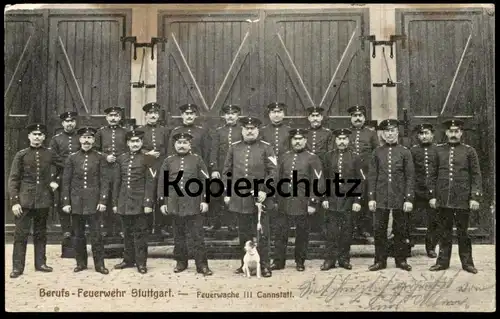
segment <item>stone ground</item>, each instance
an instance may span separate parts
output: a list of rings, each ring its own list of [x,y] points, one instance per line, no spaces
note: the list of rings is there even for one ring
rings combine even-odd
[[[374,261],[368,257],[360,257],[373,252],[373,246],[352,246],[353,270],[333,269],[327,272],[320,271],[321,260],[307,260],[305,273],[298,273],[294,267],[294,262],[289,260],[285,270],[273,272],[272,278],[247,278],[232,273],[239,265],[239,260],[210,260],[210,266],[215,274],[209,278],[195,273],[193,262],[185,273],[173,274],[174,261],[164,257],[166,251],[173,247],[151,247],[148,263],[149,272],[145,275],[139,274],[135,269],[117,270],[111,269],[120,259],[106,259],[106,265],[111,271],[107,276],[95,272],[92,268],[80,273],[73,273],[74,259],[59,259],[60,245],[51,245],[47,247],[48,264],[54,268],[54,273],[35,273],[33,266],[33,246],[28,247],[27,265],[24,275],[16,279],[10,279],[12,245],[5,245],[6,265],[5,280],[6,312],[165,312],[314,311],[463,311],[491,312],[496,309],[495,245],[477,245],[473,247],[475,263],[480,273],[473,275],[461,270],[456,244],[453,248],[452,265],[447,271],[434,273],[427,270],[435,261],[426,257],[422,245],[414,247],[409,263],[414,267],[410,273],[395,268],[393,261],[389,258],[388,269],[377,272],[368,272],[367,267]],[[122,295],[108,295],[115,290],[122,291]],[[99,296],[89,295],[95,291],[105,295]],[[92,267],[92,261],[90,257],[88,266]],[[144,295],[137,296],[139,289]]]

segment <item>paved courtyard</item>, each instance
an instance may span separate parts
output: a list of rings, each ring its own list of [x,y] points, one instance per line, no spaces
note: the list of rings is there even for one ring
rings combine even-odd
[[[24,275],[16,279],[10,279],[12,244],[5,246],[6,267],[5,276],[6,311],[12,312],[25,311],[36,312],[99,311],[149,312],[250,311],[468,311],[490,312],[496,309],[496,292],[495,249],[494,245],[475,245],[473,249],[475,262],[480,273],[473,275],[461,270],[456,244],[453,248],[452,266],[445,272],[432,273],[427,270],[435,261],[425,256],[423,246],[416,246],[413,250],[414,256],[408,261],[414,268],[410,273],[395,268],[393,260],[389,260],[388,269],[378,272],[368,272],[367,267],[374,261],[369,257],[359,257],[373,252],[373,246],[353,246],[353,270],[333,269],[327,272],[320,271],[321,260],[307,260],[305,272],[299,273],[295,270],[293,261],[288,261],[286,270],[273,272],[272,278],[246,278],[232,273],[239,265],[239,260],[210,260],[210,266],[214,273],[210,278],[197,274],[192,261],[186,273],[173,274],[174,260],[161,256],[172,247],[154,247],[150,248],[149,271],[146,275],[140,275],[135,269],[115,270],[111,268],[121,259],[106,259],[106,265],[110,272],[107,276],[94,272],[91,258],[89,258],[89,270],[73,274],[74,260],[59,258],[60,246],[52,245],[47,247],[48,264],[54,268],[54,273],[35,273],[33,266],[33,246],[28,247],[27,265]]]

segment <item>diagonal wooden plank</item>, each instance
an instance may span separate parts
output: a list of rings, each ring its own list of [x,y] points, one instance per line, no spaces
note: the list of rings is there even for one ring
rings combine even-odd
[[[195,78],[179,45],[174,33],[170,33],[177,50],[172,50],[172,54],[175,60],[180,72],[183,77],[194,100],[196,104],[200,104],[208,111],[210,110],[197,83]]]
[[[77,105],[78,113],[84,115],[88,115],[89,111],[78,83],[73,69],[61,38],[62,37],[58,36],[58,43],[57,47],[59,48],[58,53],[58,60],[61,66],[62,71],[66,80],[68,87],[73,98]]]
[[[277,49],[277,53],[280,58],[285,69],[293,85],[296,90],[298,95],[301,100],[303,105],[305,108],[314,107],[315,105],[311,97],[309,92],[305,86],[301,76],[298,71],[288,51],[280,34],[278,32],[277,35],[280,43],[276,45]]]
[[[469,36],[464,49],[461,56],[460,60],[453,78],[440,114],[443,115],[446,109],[450,106],[454,105],[459,95],[462,85],[464,79],[467,72],[469,66],[472,60],[473,55],[472,48],[470,51],[469,49],[472,36],[472,31]]]
[[[210,108],[211,110],[215,106],[221,104],[225,100],[231,89],[239,73],[244,62],[250,51],[249,49],[250,47],[248,43],[247,39],[250,33],[251,32],[247,31],[244,37],[242,42],[237,51],[229,69],[220,87]]]
[[[321,107],[323,107],[327,111],[333,102],[341,87],[342,80],[343,80],[346,74],[351,62],[359,48],[359,41],[354,39],[358,39],[359,27],[357,26],[350,38],[346,48],[343,53],[335,71],[319,105]]]
[[[10,109],[12,105],[12,102],[19,87],[19,84],[22,78],[26,71],[28,65],[31,59],[34,50],[33,39],[37,34],[36,30],[32,35],[30,35],[22,52],[10,82],[4,94],[4,103],[6,110],[6,114],[10,114]]]

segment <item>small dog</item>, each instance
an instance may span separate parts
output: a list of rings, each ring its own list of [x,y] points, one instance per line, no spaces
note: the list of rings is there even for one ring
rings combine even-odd
[[[246,277],[251,278],[251,271],[255,270],[257,278],[261,278],[261,273],[260,258],[255,241],[250,240],[245,243],[245,248],[246,253],[243,259],[243,270]]]

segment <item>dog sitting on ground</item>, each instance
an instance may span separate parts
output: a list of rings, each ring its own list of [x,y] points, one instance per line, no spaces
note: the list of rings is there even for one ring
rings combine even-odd
[[[251,274],[256,272],[257,279],[261,277],[261,273],[260,258],[259,254],[257,250],[257,245],[255,241],[250,240],[245,243],[244,249],[246,253],[243,259],[243,270],[246,277],[250,278]]]

